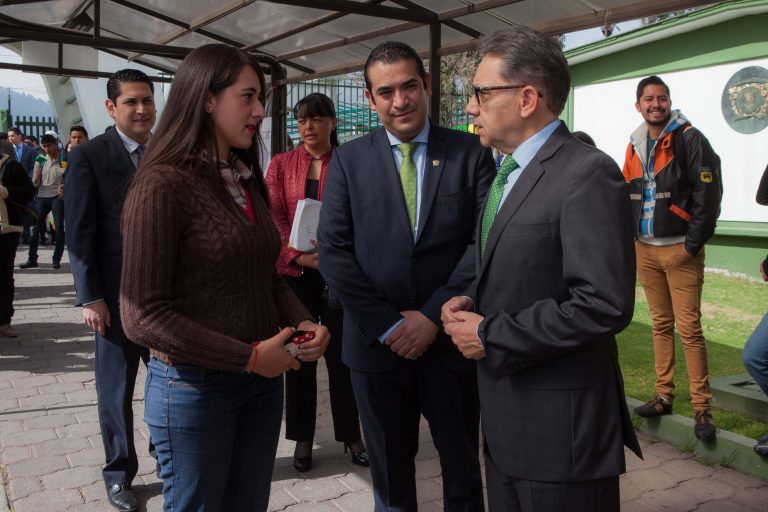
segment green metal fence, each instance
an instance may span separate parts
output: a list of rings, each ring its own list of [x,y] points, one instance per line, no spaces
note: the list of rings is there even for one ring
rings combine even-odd
[[[12,116],[13,120],[12,126],[18,127],[25,136],[33,135],[39,140],[46,131],[53,130],[58,134],[58,129],[56,121],[53,117]]]
[[[287,94],[287,104],[290,110],[301,99],[309,94],[317,92],[325,94],[334,101],[339,121],[337,127],[338,137],[342,143],[366,134],[381,125],[378,115],[370,109],[368,100],[364,96],[365,87],[362,73],[353,73],[347,75],[307,81],[290,85]],[[473,118],[464,112],[465,101],[463,96],[443,94],[441,98],[441,125],[467,132]],[[294,143],[300,142],[297,124],[291,112],[287,117],[288,134]]]

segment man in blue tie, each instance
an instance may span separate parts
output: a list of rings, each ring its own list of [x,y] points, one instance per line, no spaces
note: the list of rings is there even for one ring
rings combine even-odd
[[[24,136],[20,129],[16,127],[12,127],[7,130],[8,141],[13,145],[17,161],[23,166],[30,178],[32,177],[35,161],[36,151],[31,147],[23,143]]]
[[[76,290],[76,304],[83,307],[83,323],[95,330],[96,344],[95,368],[99,418],[106,459],[103,475],[110,503],[121,512],[137,511],[138,504],[130,483],[137,473],[138,463],[133,440],[133,423],[132,400],[139,361],[148,361],[148,350],[127,340],[121,325],[118,301],[122,261],[122,241],[120,233],[120,217],[123,203],[130,179],[138,167],[156,117],[152,82],[146,74],[138,70],[126,69],[114,73],[107,83],[106,109],[115,122],[114,128],[73,149],[69,156],[65,194],[66,239]]]
[[[330,164],[318,234],[320,271],[344,304],[343,361],[350,367],[353,386],[369,453],[376,511],[417,511],[414,458],[419,449],[419,422],[422,414],[428,422],[442,467],[444,507],[446,511],[478,511],[484,508],[478,454],[479,416],[475,364],[464,359],[441,330],[440,305],[471,282],[474,265],[474,226],[495,167],[489,151],[483,151],[476,136],[438,127],[427,118],[427,98],[431,93],[429,77],[415,51],[404,43],[386,42],[373,49],[365,66],[366,96],[385,127],[337,148]]]
[[[33,175],[36,153],[35,149],[23,143],[24,135],[18,127],[10,127],[7,132],[8,140],[12,145],[15,153],[16,159],[23,167],[31,179]],[[30,242],[30,231],[32,226],[25,217],[23,221],[22,242],[26,244]]]

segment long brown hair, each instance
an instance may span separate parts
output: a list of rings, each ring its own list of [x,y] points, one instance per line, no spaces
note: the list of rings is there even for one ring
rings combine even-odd
[[[210,115],[205,112],[205,104],[208,93],[215,95],[235,83],[244,66],[251,66],[258,76],[261,88],[258,100],[264,105],[265,81],[262,69],[254,56],[229,45],[221,44],[208,44],[197,48],[187,55],[180,65],[173,80],[168,98],[159,123],[155,130],[137,176],[150,168],[169,167],[182,172],[200,173],[218,177],[218,159],[228,160],[229,155],[218,155],[215,127]],[[269,198],[260,167],[259,151],[261,146],[259,122],[253,136],[251,147],[245,150],[232,148],[237,157],[252,168],[256,189],[269,205]],[[220,192],[226,192],[222,182]],[[222,181],[215,178],[214,183]]]

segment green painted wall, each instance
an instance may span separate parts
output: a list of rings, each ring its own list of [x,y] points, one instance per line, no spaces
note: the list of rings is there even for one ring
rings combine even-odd
[[[600,57],[571,66],[572,82],[574,87],[704,67],[768,56],[768,13],[744,16]],[[720,268],[760,278],[759,265],[768,252],[768,223],[720,221],[715,235],[706,246],[706,266]],[[566,53],[567,57],[584,54],[645,34],[651,33],[725,11],[735,11],[743,7],[768,4],[765,0],[743,0],[714,6],[677,19],[671,19],[656,26],[651,26],[608,40],[598,42]],[[561,117],[572,130],[573,126],[573,86]]]
[[[768,56],[768,13],[746,16],[618,52],[575,65],[571,68],[573,85],[577,86],[684,70]]]

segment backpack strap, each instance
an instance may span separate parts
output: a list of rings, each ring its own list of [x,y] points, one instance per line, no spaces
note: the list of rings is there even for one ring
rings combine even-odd
[[[692,128],[691,123],[685,123],[673,133],[673,153],[679,167],[688,175],[688,165],[687,152],[684,139],[684,132]]]

